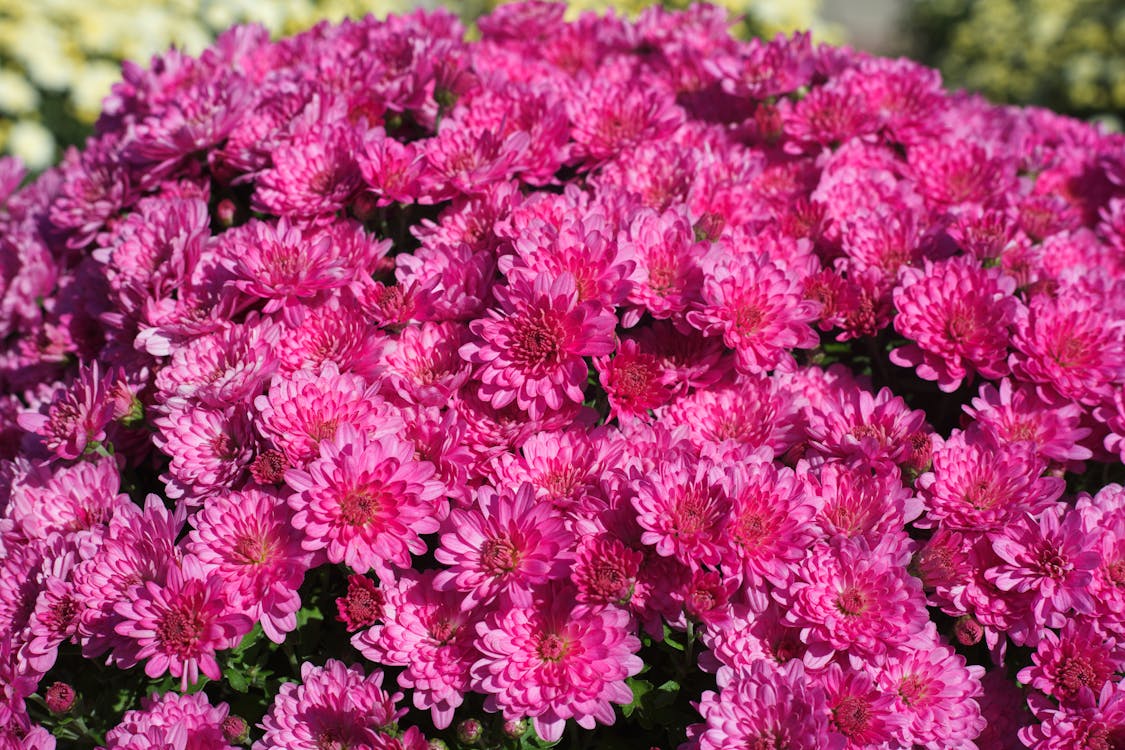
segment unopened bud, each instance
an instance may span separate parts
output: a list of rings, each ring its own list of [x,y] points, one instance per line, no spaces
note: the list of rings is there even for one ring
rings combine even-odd
[[[971,617],[967,615],[958,619],[954,626],[954,633],[958,642],[966,646],[974,645],[980,642],[983,636],[983,627]]]
[[[525,734],[528,726],[526,719],[521,718],[516,720],[506,720],[503,724],[503,732],[508,738],[515,739],[520,737]]]
[[[474,744],[478,742],[483,735],[483,726],[479,720],[469,718],[462,721],[457,725],[456,734],[459,741],[465,744]]]
[[[59,714],[68,712],[74,705],[76,698],[76,693],[72,686],[63,682],[56,682],[49,686],[45,694],[45,702],[48,708],[52,713]]]
[[[221,729],[224,739],[228,744],[243,744],[248,740],[249,732],[249,727],[246,721],[237,715],[231,715],[222,721]]]

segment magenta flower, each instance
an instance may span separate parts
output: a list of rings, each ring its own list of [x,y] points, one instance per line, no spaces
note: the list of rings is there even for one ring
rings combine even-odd
[[[914,367],[921,379],[936,380],[942,391],[952,392],[975,373],[994,380],[1008,373],[1007,359],[1010,326],[1014,323],[1018,304],[1014,295],[1016,284],[1012,278],[1001,274],[999,270],[982,268],[975,260],[962,256],[935,264],[927,262],[923,270],[907,269],[900,276],[894,295],[896,309],[895,328],[911,342],[890,352],[891,362],[904,367]]]
[[[1091,458],[1092,452],[1081,443],[1092,432],[1089,427],[1081,425],[1082,408],[1076,403],[1049,403],[1040,398],[1032,387],[1014,385],[1011,379],[1006,378],[1000,381],[998,388],[991,384],[982,384],[979,396],[963,409],[979,424],[987,427],[1005,443],[1023,441],[1031,443],[1036,453],[1046,459],[1069,466]]]
[[[349,424],[338,427],[334,440],[321,442],[320,457],[309,464],[307,470],[289,469],[285,474],[286,483],[295,491],[287,500],[294,513],[292,524],[303,533],[302,547],[309,551],[325,550],[329,562],[348,564],[355,572],[388,571],[387,564],[402,568],[410,567],[410,554],[422,554],[427,548],[420,535],[436,531],[447,507],[441,495],[441,483],[433,479],[434,469],[432,463],[415,460],[413,445],[390,435],[378,437],[359,432]]]
[[[430,710],[435,725],[442,730],[450,725],[456,708],[462,704],[469,689],[471,667],[479,655],[475,647],[476,635],[474,625],[486,608],[470,608],[463,600],[463,594],[455,590],[441,592],[435,585],[433,571],[417,575],[410,570],[394,585],[383,588],[382,623],[352,637],[352,644],[371,662],[406,667],[398,677],[399,686],[413,690],[414,707]]]
[[[77,380],[65,391],[61,392],[49,406],[46,414],[26,412],[19,415],[19,426],[43,437],[47,449],[60,459],[75,459],[106,441],[106,428],[115,416],[114,391],[118,377],[115,372],[103,378],[98,362],[91,365],[80,364]]]
[[[718,565],[727,546],[726,531],[730,519],[732,504],[721,470],[709,461],[694,459],[682,454],[671,456],[659,464],[655,470],[635,480],[632,504],[637,513],[637,523],[643,530],[640,541],[654,547],[658,554],[665,557],[675,557],[682,562],[698,562],[710,565]]]
[[[572,561],[572,535],[565,528],[562,517],[550,504],[537,501],[532,485],[524,483],[514,493],[485,486],[478,489],[475,507],[451,510],[439,547],[433,552],[436,561],[450,567],[437,573],[432,584],[442,590],[464,592],[464,609],[469,610],[502,594],[516,606],[527,607],[531,605],[531,590],[540,584],[565,577]]]
[[[844,736],[831,730],[829,724],[830,714],[823,689],[808,680],[800,661],[790,661],[780,667],[765,658],[751,663],[743,674],[717,694],[711,690],[704,693],[697,707],[705,723],[688,726],[690,743],[686,746],[703,750],[724,750],[735,747],[757,748],[782,747],[821,748],[825,750],[841,750],[847,746]]]
[[[1045,627],[1035,653],[1031,657],[1034,664],[1019,671],[1018,680],[1051,696],[1064,705],[1077,705],[1083,691],[1088,689],[1092,695],[1098,694],[1104,685],[1112,679],[1125,660],[1125,646],[1106,634],[1094,621],[1083,618],[1067,620],[1059,634]]]
[[[156,694],[143,699],[141,709],[127,711],[119,724],[107,733],[104,750],[162,750],[176,748],[195,750],[235,750],[224,735],[224,722],[228,719],[229,707],[225,702],[212,707],[205,693],[199,692],[186,695],[169,692],[157,698]]]
[[[901,732],[908,719],[896,709],[892,695],[879,689],[868,672],[845,669],[833,662],[822,674],[817,675],[817,681],[825,690],[827,707],[831,715],[830,728],[847,738],[846,748],[864,748],[893,742],[896,735],[901,737]]]
[[[299,589],[312,556],[301,547],[301,535],[292,525],[292,511],[281,497],[256,489],[213,496],[192,518],[193,531],[189,534],[186,549],[200,561],[205,569],[219,575],[231,606],[260,622],[266,635],[277,644],[283,642],[285,635],[296,627],[296,612],[300,607]]]
[[[637,589],[639,571],[644,558],[643,552],[629,548],[621,540],[608,536],[600,537],[588,536],[582,538],[575,551],[575,559],[571,572],[571,579],[575,585],[577,601],[594,606],[614,604],[624,606],[629,603]]]
[[[834,537],[831,541],[816,544],[797,568],[787,588],[775,590],[774,595],[787,610],[785,623],[801,629],[801,638],[808,648],[803,660],[809,668],[820,669],[839,654],[849,657],[854,668],[860,668],[870,658],[918,643],[927,620],[921,587],[918,580],[906,574],[900,552],[886,545],[871,549],[863,538]]]
[[[345,623],[346,629],[351,632],[373,625],[383,616],[385,598],[383,593],[369,577],[352,573],[348,578],[347,596],[336,599],[338,612],[336,620]]]
[[[623,610],[611,606],[595,610],[576,606],[573,589],[558,586],[541,591],[529,607],[512,606],[496,612],[477,625],[479,658],[472,667],[472,688],[485,694],[485,710],[502,712],[506,719],[530,718],[538,736],[551,743],[560,740],[566,720],[573,717],[582,728],[593,729],[596,723],[614,724],[615,716],[612,704],[628,704],[633,694],[624,681],[639,672],[644,664],[636,655],[641,643],[632,632],[631,617]]]
[[[541,274],[532,280],[514,278],[508,287],[497,287],[494,292],[501,308],[490,310],[488,318],[471,322],[470,328],[476,339],[460,347],[461,356],[476,366],[474,376],[480,380],[480,396],[498,410],[514,402],[534,419],[539,419],[549,411],[561,409],[566,402],[581,403],[589,369],[582,357],[607,355],[613,350],[616,319],[606,307],[592,301],[579,303],[574,277],[565,273],[553,278]]]
[[[156,679],[166,673],[181,678],[181,691],[198,681],[200,672],[216,681],[222,676],[214,652],[234,646],[251,629],[253,621],[243,613],[233,609],[222,594],[223,585],[220,576],[207,573],[197,559],[187,555],[179,565],[169,568],[166,585],[150,581],[135,589],[131,598],[118,602],[113,609],[123,619],[114,628],[119,635],[137,642],[133,663],[146,659],[145,674]]]
[[[1125,738],[1125,682],[1107,682],[1096,695],[1090,692],[1078,706],[1045,711],[1040,718],[1041,723],[1029,725],[1019,731],[1019,737],[1027,747],[1033,747],[1037,750],[1070,750],[1074,748],[1112,748]]]
[[[340,661],[329,659],[322,668],[306,662],[301,667],[301,682],[289,682],[282,684],[269,710],[259,726],[264,730],[263,738],[253,744],[253,750],[320,750],[339,747],[382,747],[404,711],[395,708],[402,697],[401,693],[389,694],[382,689],[383,673],[377,670],[367,676],[359,665],[346,666]]]

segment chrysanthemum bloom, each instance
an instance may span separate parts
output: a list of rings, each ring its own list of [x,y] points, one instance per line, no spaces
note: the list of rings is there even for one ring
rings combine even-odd
[[[922,502],[909,487],[904,486],[897,468],[890,467],[873,472],[867,467],[835,463],[823,465],[814,476],[811,472],[807,478],[808,492],[814,497],[819,508],[816,520],[827,535],[865,536],[870,544],[877,544],[880,539],[901,531],[904,525],[917,519],[923,510]]]
[[[335,362],[328,361],[318,371],[305,369],[272,378],[267,395],[256,396],[254,403],[260,415],[256,422],[257,428],[275,447],[283,452],[290,465],[302,468],[319,455],[321,442],[333,439],[341,425],[348,425],[371,436],[396,435],[401,433],[404,424],[396,411],[379,396],[379,386],[370,384],[362,376],[352,373],[342,373]]]
[[[801,637],[808,647],[804,657],[805,664],[814,670],[823,667],[838,654],[846,654],[856,669],[872,657],[919,642],[927,618],[920,582],[906,573],[902,553],[885,545],[871,549],[863,538],[850,539],[838,536],[829,541],[816,544],[796,569],[786,589],[778,589],[773,594],[787,610],[784,622],[801,629]]]
[[[1032,719],[1027,703],[1025,690],[1010,679],[1003,668],[994,668],[985,673],[981,680],[982,693],[978,699],[985,727],[975,740],[977,748],[988,748],[998,750],[1023,750],[1026,746],[1020,742],[1018,734]]]
[[[356,129],[345,120],[342,108],[325,104],[319,108],[315,100],[294,123],[292,137],[272,150],[270,167],[262,171],[256,178],[253,205],[256,210],[275,215],[287,215],[305,218],[330,216],[344,207],[361,185],[361,176],[353,155],[358,151],[359,138]]]
[[[380,361],[388,346],[388,339],[371,322],[359,303],[345,290],[340,295],[331,297],[325,302],[315,307],[303,307],[303,317],[299,325],[285,330],[279,341],[276,355],[279,359],[278,368],[281,372],[291,372],[302,369],[321,370],[328,362],[335,363],[340,371],[362,375],[368,378],[376,378],[382,366]]]
[[[1019,671],[1018,678],[1020,683],[1027,684],[1053,697],[1064,705],[1075,705],[1080,699],[1080,694],[1085,687],[1096,695],[1107,682],[1125,666],[1125,646],[1106,634],[1092,619],[1067,619],[1059,634],[1045,627],[1036,650],[1031,657],[1034,664]]]
[[[740,371],[750,374],[772,370],[778,367],[791,368],[794,362],[790,349],[815,347],[819,340],[809,323],[817,319],[820,304],[804,298],[801,282],[794,277],[793,270],[782,265],[767,254],[734,247],[728,242],[719,242],[702,260],[704,278],[699,308],[686,313],[687,321],[706,335],[721,335],[724,343],[736,352]]]
[[[650,410],[658,408],[669,400],[672,394],[670,385],[663,380],[664,371],[655,355],[641,350],[634,339],[625,339],[620,343],[614,357],[596,357],[595,362],[601,386],[605,390],[610,407],[610,418],[621,420],[637,417],[647,418]]]
[[[689,747],[701,750],[726,750],[733,747],[763,748],[793,747],[841,750],[846,747],[845,737],[829,728],[830,714],[823,689],[808,679],[799,660],[777,665],[766,658],[751,663],[743,673],[719,693],[705,691],[697,707],[705,723],[688,726]]]
[[[444,406],[460,389],[469,377],[471,366],[459,357],[458,350],[468,334],[463,324],[451,322],[439,323],[425,322],[421,326],[405,328],[395,341],[395,348],[385,356],[384,390],[391,390],[405,401],[426,406]]]
[[[472,667],[473,689],[486,695],[485,710],[502,711],[506,719],[530,718],[538,736],[549,742],[558,742],[567,719],[574,718],[581,727],[592,730],[596,723],[613,724],[616,717],[612,704],[629,704],[633,694],[624,680],[638,673],[644,665],[636,655],[641,643],[633,633],[632,618],[622,609],[611,606],[595,610],[577,605],[572,588],[556,586],[541,590],[529,607],[508,607],[494,613],[477,626],[478,638],[477,647],[482,656]]]
[[[578,543],[571,572],[571,580],[575,584],[577,601],[594,607],[612,604],[627,606],[637,590],[638,576],[644,556],[643,552],[629,548],[620,540],[611,536],[585,536]]]
[[[964,614],[964,610],[953,608],[951,602],[954,596],[964,589],[973,572],[970,561],[970,546],[963,535],[940,526],[936,533],[913,554],[909,566],[909,572],[920,580],[927,594],[929,606],[942,606],[949,614]]]
[[[80,540],[101,537],[108,523],[123,507],[134,505],[128,496],[119,492],[121,477],[115,460],[107,455],[68,464],[60,462],[20,464],[8,488],[7,505],[3,514],[15,524],[23,538],[30,540],[46,540],[55,533]]]
[[[371,579],[364,575],[352,574],[348,577],[347,595],[336,599],[338,613],[336,620],[345,623],[346,629],[351,632],[373,625],[382,617],[385,600],[384,594]]]
[[[731,500],[720,469],[709,461],[681,454],[666,457],[655,470],[633,480],[632,504],[637,513],[637,524],[644,530],[640,541],[654,547],[657,553],[665,557],[675,556],[680,562],[718,565],[727,544],[725,531],[730,519]]]
[[[611,159],[631,147],[648,140],[659,140],[670,136],[683,120],[683,112],[666,92],[650,89],[641,90],[599,77],[591,77],[574,97],[565,100],[572,124],[571,135],[576,143],[576,154],[584,158],[583,166],[594,167]]]
[[[633,283],[627,300],[638,308],[630,318],[640,319],[640,314],[646,311],[659,319],[679,316],[699,293],[703,277],[698,263],[708,247],[696,239],[695,231],[685,209],[658,212],[647,210],[639,212],[631,220],[621,242],[629,246],[636,265],[628,279]]]
[[[75,560],[74,552],[63,549],[61,544],[56,543],[47,549],[48,558],[41,567],[39,574],[44,580],[26,624],[26,640],[21,657],[33,673],[44,674],[54,665],[59,645],[73,638],[76,633],[81,606],[75,594],[73,584],[70,579]]]
[[[551,504],[538,501],[531,485],[524,483],[514,492],[484,486],[477,490],[476,506],[466,509],[454,509],[450,514],[438,548],[434,550],[435,560],[449,567],[437,573],[432,584],[442,590],[455,590],[465,593],[463,607],[469,610],[502,594],[517,606],[530,607],[532,588],[551,580],[564,578],[573,559],[571,549],[573,537],[566,529],[562,518]]]
[[[962,256],[937,263],[927,262],[923,270],[907,269],[901,274],[893,296],[897,313],[894,324],[897,331],[910,340],[907,345],[893,350],[889,355],[892,362],[903,367],[914,367],[920,378],[937,381],[941,391],[952,392],[975,373],[994,380],[1008,373],[1007,359],[1010,327],[1014,322],[1019,301],[1014,297],[1016,282],[995,268],[985,269],[974,259]]]
[[[169,498],[187,497],[194,503],[201,502],[201,497],[224,488],[236,486],[252,460],[254,444],[252,428],[243,406],[221,409],[190,405],[179,399],[174,399],[165,405],[165,414],[152,421],[157,430],[153,443],[171,459],[166,474],[162,475]]]
[[[211,706],[206,694],[202,692],[183,695],[170,691],[159,697],[155,694],[142,700],[142,708],[127,711],[119,724],[106,734],[105,750],[170,750],[177,748],[196,750],[235,750],[223,734],[223,722],[228,718],[229,708],[226,702]]]
[[[410,570],[393,585],[384,588],[383,622],[354,636],[351,643],[373,663],[401,666],[406,668],[398,677],[399,686],[413,690],[413,705],[420,710],[430,709],[435,726],[443,730],[451,723],[455,709],[462,704],[470,685],[470,669],[477,658],[475,624],[486,609],[467,607],[462,593],[456,590],[440,591],[435,585],[433,570],[417,575]]]
[[[1014,384],[1009,378],[1001,380],[998,387],[988,383],[982,384],[979,395],[963,410],[979,424],[985,426],[1004,442],[1028,441],[1038,455],[1060,464],[1072,466],[1093,456],[1090,449],[1080,444],[1090,433],[1092,429],[1080,425],[1083,409],[1076,403],[1051,404],[1042,400],[1032,388]]]
[[[565,273],[553,278],[541,274],[533,280],[513,279],[509,287],[498,287],[494,290],[500,309],[489,310],[489,318],[473,321],[469,326],[476,339],[460,347],[461,356],[475,365],[474,377],[480,381],[480,397],[498,410],[513,402],[533,419],[542,418],[547,412],[562,408],[566,402],[581,403],[589,372],[583,356],[604,356],[613,351],[616,318],[609,309],[593,301],[579,303],[574,277]]]
[[[1026,513],[1038,513],[1051,506],[1063,493],[1066,485],[1061,478],[1044,476],[1045,462],[1035,455],[1027,443],[1004,441],[983,430],[971,430],[967,432],[955,431],[933,454],[933,471],[919,476],[915,483],[926,506],[925,520],[918,523],[933,526],[937,521],[952,529],[976,532],[1001,529]]]
[[[1094,602],[1089,591],[1093,571],[1099,566],[1101,559],[1095,545],[1096,538],[1088,529],[1081,513],[1067,510],[1064,506],[1054,506],[1035,516],[1025,516],[1006,528],[992,533],[990,537],[993,550],[1002,560],[1001,564],[987,571],[985,576],[1003,591],[1034,592],[1034,613],[1037,621],[1046,627],[1061,628],[1071,609],[1083,614],[1093,614]]]
[[[1019,735],[1025,746],[1045,750],[1069,750],[1073,748],[1115,748],[1125,741],[1125,682],[1106,682],[1098,694],[1086,693],[1076,706],[1064,706],[1056,710],[1048,708],[1039,714],[1040,724],[1032,724],[1020,730]]]
[[[19,416],[20,426],[43,437],[47,449],[60,459],[74,459],[106,440],[105,428],[114,417],[115,404],[113,397],[118,375],[112,372],[103,377],[96,360],[92,365],[80,364],[77,380],[51,403],[46,414],[26,412]]]
[[[822,503],[800,481],[792,469],[775,465],[765,454],[760,453],[725,471],[724,480],[730,500],[730,515],[725,534],[730,555],[723,567],[744,578],[746,587],[758,587],[765,579],[783,586],[792,566],[802,558],[819,531],[813,520]]]
[[[262,384],[277,366],[276,347],[281,327],[264,319],[254,318],[238,324],[228,324],[215,333],[198,337],[168,353],[172,355],[170,363],[157,374],[156,387],[163,398],[177,397],[197,400],[205,405],[222,409],[245,400],[258,391]]]
[[[826,695],[826,705],[831,715],[830,728],[847,739],[846,748],[864,748],[893,742],[896,735],[900,735],[907,718],[896,710],[893,697],[876,686],[870,673],[864,670],[850,670],[832,662],[824,672],[816,675],[815,680],[824,690]]]
[[[1000,197],[1015,192],[1017,162],[1005,153],[995,154],[984,144],[972,140],[955,137],[947,140],[932,139],[913,146],[908,151],[909,169],[918,190],[932,206],[939,209],[962,204],[995,205],[1001,201]]]
[[[252,627],[253,621],[243,613],[234,610],[224,597],[221,575],[207,573],[197,558],[186,555],[179,565],[170,568],[164,586],[151,581],[133,589],[132,598],[116,603],[115,612],[123,619],[115,627],[117,634],[137,642],[133,663],[146,659],[145,674],[156,679],[166,673],[181,678],[181,691],[198,681],[200,672],[216,681],[222,676],[214,652],[232,647]]]
[[[271,313],[281,310],[293,323],[298,320],[301,306],[316,297],[350,282],[356,273],[345,265],[348,258],[340,256],[330,234],[302,229],[282,217],[276,225],[264,221],[252,220],[219,236],[220,248],[216,250],[232,277],[227,283],[249,296],[267,300],[262,312]],[[390,241],[384,241],[384,247],[389,249]]]
[[[389,694],[382,689],[383,671],[376,670],[367,676],[359,665],[346,666],[340,661],[329,659],[322,668],[306,662],[301,667],[301,682],[290,682],[282,684],[269,710],[259,726],[265,731],[263,737],[253,744],[253,750],[320,750],[338,747],[383,747],[389,733],[395,729],[397,719],[406,711],[395,709],[402,693]]]
[[[816,403],[812,403],[806,411],[810,451],[817,457],[840,459],[849,462],[872,463],[877,466],[886,463],[903,464],[910,459],[912,451],[911,436],[923,429],[925,422],[925,412],[910,409],[902,398],[894,395],[890,388],[883,388],[875,395],[859,387],[835,387]]]
[[[1097,297],[1083,294],[1075,290],[1066,290],[1055,298],[1039,295],[1032,297],[1026,312],[1018,319],[1013,344],[1015,350],[1010,359],[1013,373],[1021,378],[1049,388],[1046,397],[1050,397],[1052,391],[1085,405],[1095,405],[1113,394],[1125,379],[1125,321],[1114,317]]]
[[[505,453],[498,456],[489,470],[493,484],[517,487],[525,483],[530,484],[538,498],[549,502],[569,516],[592,515],[605,506],[601,484],[606,474],[619,464],[620,445],[609,439],[612,433],[605,428],[586,429],[575,424],[568,429],[544,430],[531,435],[519,445],[519,455]]]
[[[413,445],[390,435],[375,437],[358,431],[350,425],[340,425],[333,440],[321,442],[320,457],[309,464],[307,470],[289,469],[285,475],[286,482],[295,492],[287,499],[294,512],[292,524],[303,533],[302,547],[309,551],[325,550],[329,562],[346,564],[356,572],[387,571],[387,564],[407,569],[410,565],[410,555],[423,553],[427,547],[419,536],[438,531],[440,521],[447,511],[440,482],[433,479],[434,467],[428,462],[415,460]]]
[[[299,588],[313,556],[301,547],[301,535],[291,524],[292,511],[281,497],[253,488],[212,496],[191,519],[192,529],[185,548],[196,556],[206,570],[220,575],[224,590],[231,607],[260,622],[265,633],[274,643],[282,643],[285,634],[296,628],[296,612],[300,607]]]
[[[785,396],[778,382],[767,376],[738,375],[731,383],[719,383],[707,388],[702,388],[673,402],[660,412],[659,416],[671,425],[684,425],[688,430],[693,443],[719,457],[739,460],[756,449],[767,447],[774,456],[782,455],[800,440],[800,418],[797,400]]]
[[[714,672],[718,686],[724,689],[749,671],[750,666],[760,660],[769,660],[779,665],[794,660],[801,660],[805,650],[798,630],[783,623],[783,612],[777,602],[763,595],[754,603],[735,602],[730,609],[729,618],[717,627],[704,629],[701,640],[711,650],[700,655],[699,664],[705,671]]]
[[[985,670],[977,665],[966,666],[965,658],[940,643],[931,625],[925,643],[920,643],[918,648],[906,648],[884,655],[876,660],[878,686],[893,697],[895,708],[905,720],[896,739],[906,745],[948,748],[968,748],[984,726],[977,699],[982,694],[980,680]]]

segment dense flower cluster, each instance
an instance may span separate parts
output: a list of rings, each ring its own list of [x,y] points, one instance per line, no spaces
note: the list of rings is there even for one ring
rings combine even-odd
[[[262,676],[236,666],[259,631],[294,671],[252,718],[254,748],[409,748],[482,730],[478,718],[498,713],[508,734],[557,741],[568,727],[599,731],[652,708],[645,691],[672,693],[691,717],[665,730],[685,750],[738,747],[873,748],[1077,747],[1125,734],[1125,490],[1115,483],[1125,450],[1125,138],[1037,110],[1004,109],[945,91],[931,69],[812,44],[806,35],[738,42],[715,7],[563,21],[563,5],[531,1],[482,17],[477,43],[448,12],[350,21],[272,43],[263,27],[233,28],[198,59],[171,52],[116,85],[89,144],[19,191],[19,165],[0,160],[0,382],[0,733],[15,747],[48,745],[35,694],[58,681],[59,664],[78,655],[165,691],[114,720],[107,747],[228,747],[246,728],[221,697]],[[313,620],[351,632],[350,641],[298,664],[294,649]]]

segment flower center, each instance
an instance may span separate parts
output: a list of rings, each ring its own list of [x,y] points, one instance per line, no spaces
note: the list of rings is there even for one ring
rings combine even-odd
[[[741,305],[735,309],[733,320],[733,325],[735,332],[742,336],[748,336],[760,331],[765,318],[765,314],[759,307],[751,305]]]
[[[1054,547],[1048,546],[1044,546],[1039,550],[1038,561],[1038,565],[1041,572],[1048,577],[1055,580],[1060,580],[1066,577],[1071,568],[1070,562],[1066,556],[1062,551]]]
[[[998,497],[992,482],[987,479],[982,478],[971,482],[965,491],[964,496],[965,502],[974,508],[980,510],[988,510],[994,508],[998,505]]]
[[[1079,656],[1072,656],[1063,660],[1058,669],[1058,682],[1061,688],[1069,695],[1075,694],[1084,686],[1088,686],[1096,693],[1100,687],[1097,672],[1089,659]]]
[[[856,737],[865,731],[869,726],[872,714],[869,702],[863,697],[856,695],[847,695],[842,698],[833,710],[833,718],[839,732],[850,738]]]
[[[546,662],[559,662],[569,653],[571,644],[566,641],[563,637],[556,633],[547,633],[541,635],[538,643],[537,650],[540,659]]]
[[[627,600],[631,595],[632,581],[619,566],[608,560],[597,560],[591,567],[586,584],[591,594],[599,601],[620,602]]]
[[[899,684],[898,693],[903,702],[908,706],[916,706],[922,703],[928,696],[928,685],[920,676],[912,674],[902,678]]]
[[[188,610],[182,606],[170,610],[164,614],[157,627],[157,638],[165,650],[183,658],[187,657],[197,648],[204,625],[199,613]]]
[[[511,351],[512,358],[517,362],[526,365],[555,364],[561,360],[565,333],[559,321],[544,311],[541,311],[520,321],[514,333]]]
[[[347,491],[340,500],[341,519],[347,524],[353,526],[365,526],[374,521],[382,508],[381,497],[366,488]]]
[[[62,635],[67,635],[78,612],[78,604],[71,596],[67,595],[51,605],[47,619],[47,624],[54,633]]]
[[[521,556],[519,550],[507,535],[486,539],[481,548],[480,557],[481,566],[485,572],[495,577],[499,577],[514,570],[518,567]]]
[[[699,533],[707,527],[711,518],[709,497],[700,487],[691,486],[684,489],[676,506],[674,516],[676,530],[682,535],[691,535]]]
[[[615,396],[630,400],[634,400],[645,394],[658,373],[654,356],[645,356],[623,363],[615,363],[613,390]]]
[[[855,586],[849,586],[839,593],[836,599],[836,606],[839,612],[847,616],[852,617],[864,614],[869,608],[870,602],[867,593]]]
[[[1125,559],[1118,559],[1109,564],[1106,569],[1108,578],[1117,586],[1125,586]]]
[[[245,533],[238,536],[232,548],[232,560],[243,565],[261,565],[265,563],[272,557],[273,545],[270,539],[264,534]]]

